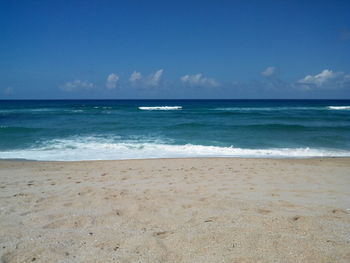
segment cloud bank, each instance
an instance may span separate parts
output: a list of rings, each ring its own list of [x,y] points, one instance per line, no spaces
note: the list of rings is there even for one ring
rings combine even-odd
[[[350,75],[343,72],[334,71],[330,69],[325,69],[314,75],[310,74],[293,81],[284,81],[277,73],[275,67],[266,67],[256,79],[241,82],[239,81],[219,82],[213,78],[205,76],[201,73],[183,75],[174,80],[163,80],[164,69],[157,70],[147,75],[135,70],[130,75],[123,78],[114,73],[110,73],[104,81],[96,85],[86,80],[75,79],[66,83],[59,88],[67,92],[81,92],[85,96],[84,91],[91,91],[91,96],[109,96],[108,91],[118,88],[118,94],[122,97],[155,98],[159,97],[164,98],[177,98],[175,97],[190,98],[290,98],[294,97],[299,98],[313,97],[317,98],[326,97],[344,97],[349,97],[346,94],[350,88]],[[11,93],[10,89],[2,92]]]

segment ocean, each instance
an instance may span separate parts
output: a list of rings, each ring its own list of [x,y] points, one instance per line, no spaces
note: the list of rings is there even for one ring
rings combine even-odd
[[[2,100],[0,104],[0,159],[54,160],[58,161],[135,159],[154,158],[195,157],[242,157],[265,158],[290,158],[350,156],[350,100],[10,100],[6,101]]]

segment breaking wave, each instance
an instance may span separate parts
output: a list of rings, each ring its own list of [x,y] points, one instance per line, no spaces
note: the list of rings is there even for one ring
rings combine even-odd
[[[329,106],[328,109],[335,110],[350,110],[350,106]]]
[[[181,110],[182,108],[182,106],[158,106],[148,107],[142,106],[144,107],[138,107],[138,109],[143,110]]]
[[[143,143],[137,142],[113,142],[106,139],[88,138],[74,139],[52,140],[39,147],[35,148],[19,149],[8,151],[0,151],[0,158],[5,159],[22,159],[52,161],[69,161],[92,160],[109,160],[132,159],[169,158],[196,157],[238,157],[261,158],[295,158],[318,157],[343,157],[350,156],[350,151],[340,150],[309,148],[277,148],[255,149],[228,147],[211,146],[187,144],[183,145],[174,145],[155,142],[147,142]]]
[[[224,107],[216,108],[213,110],[222,111],[277,111],[296,110],[350,110],[350,106],[337,106],[317,107],[303,107],[295,106],[297,107],[290,106],[288,107]]]

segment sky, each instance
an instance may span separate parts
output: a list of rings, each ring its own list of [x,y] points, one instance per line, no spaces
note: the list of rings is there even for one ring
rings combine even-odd
[[[58,1],[34,1],[0,0],[0,99],[290,99],[350,99],[350,1],[300,1],[296,0],[274,1],[177,0],[173,1],[134,0],[116,1],[101,0],[97,1]]]

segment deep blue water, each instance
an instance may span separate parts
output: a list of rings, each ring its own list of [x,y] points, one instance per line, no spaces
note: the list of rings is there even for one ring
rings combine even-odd
[[[95,100],[52,100],[50,101],[0,101],[0,158],[20,158],[40,160],[74,160],[179,157],[212,156],[271,157],[346,156],[350,156],[350,100]]]

